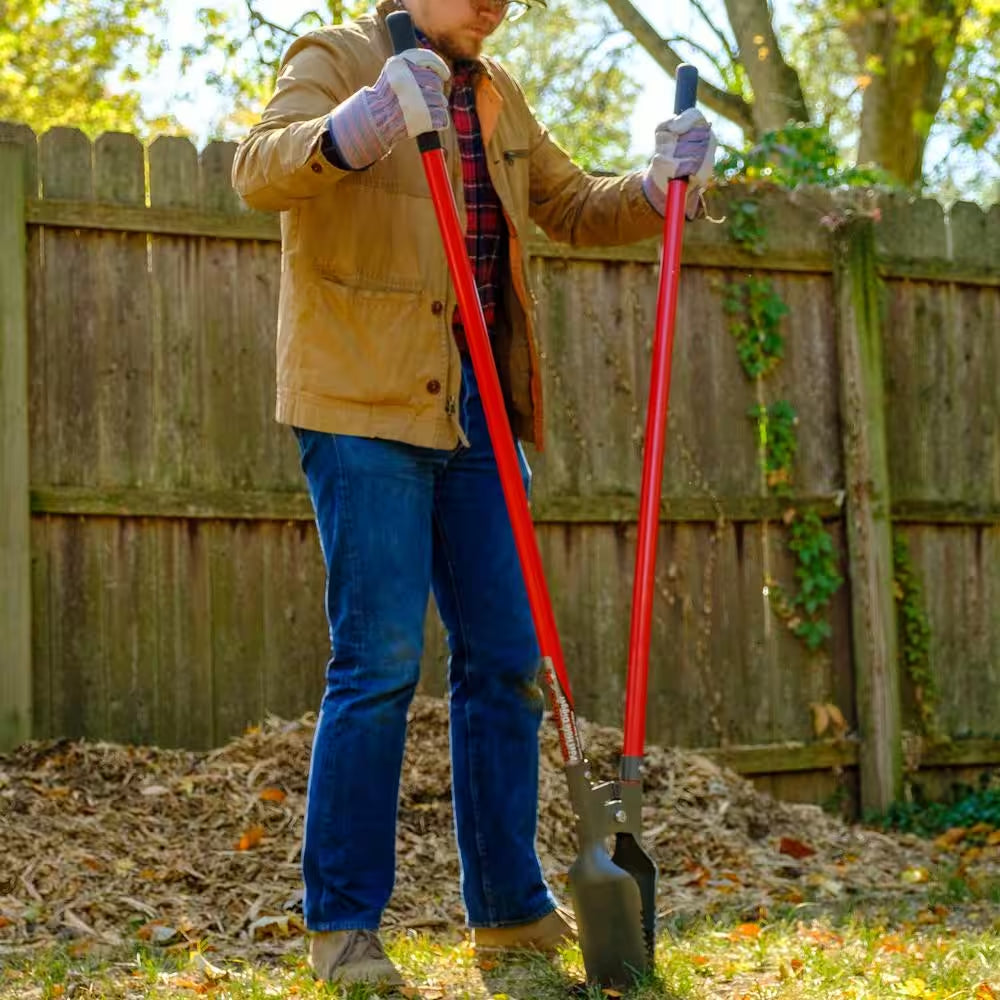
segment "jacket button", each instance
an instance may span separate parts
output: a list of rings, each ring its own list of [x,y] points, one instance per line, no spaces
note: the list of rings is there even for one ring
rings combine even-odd
[[[311,166],[312,171],[317,174],[322,172],[322,166],[318,163],[314,162]]]
[[[431,310],[434,315],[439,315],[443,312],[444,308],[444,303],[439,300],[436,300],[432,303]]]
[[[428,393],[435,395],[439,394],[441,390],[441,383],[435,379],[429,380],[426,386]]]

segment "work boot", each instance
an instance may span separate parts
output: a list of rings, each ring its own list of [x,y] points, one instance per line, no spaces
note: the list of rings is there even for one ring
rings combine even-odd
[[[548,954],[552,954],[562,947],[576,942],[578,934],[575,918],[568,909],[558,907],[541,918],[530,923],[492,928],[474,928],[472,934],[474,946],[478,952],[486,953],[513,950],[532,950]]]
[[[316,933],[311,936],[309,962],[315,976],[331,984],[346,985],[357,983],[373,983],[385,986],[401,986],[404,981],[396,968],[386,955],[376,932],[359,929]]]

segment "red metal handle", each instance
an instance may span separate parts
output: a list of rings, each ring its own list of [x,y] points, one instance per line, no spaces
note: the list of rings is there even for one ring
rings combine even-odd
[[[556,720],[560,733],[564,761],[569,762],[580,755],[579,737],[576,731],[571,690],[550,597],[546,582],[517,454],[508,419],[483,313],[458,217],[454,195],[448,178],[443,150],[422,151],[422,160],[433,200],[481,397],[528,596],[541,654],[550,661],[562,692],[552,691]]]
[[[636,562],[633,592],[625,714],[624,757],[641,757],[644,751],[651,625],[667,416],[687,181],[679,178],[668,183],[663,254],[661,264],[651,374],[651,385],[645,434]]]
[[[641,758],[644,754],[652,611],[654,596],[655,570],[672,359],[688,179],[678,178],[668,183],[662,255],[659,282],[644,449],[626,692],[623,758]],[[696,68],[685,64],[678,69],[675,113],[694,106],[698,79]],[[633,766],[628,773],[634,776],[637,772]]]
[[[530,511],[478,291],[470,263],[443,152],[437,133],[425,133],[417,139],[473,364],[525,584],[542,657],[555,675],[546,674],[565,764],[582,760],[582,747],[575,720],[571,689]],[[388,15],[387,23],[395,52],[418,45],[408,11],[396,11]]]
[[[571,699],[570,688],[549,593],[545,579],[529,506],[522,482],[520,466],[508,419],[483,313],[458,217],[454,195],[448,177],[443,151],[434,150],[421,153],[438,220],[481,397],[520,560],[542,655],[550,658],[567,698]]]

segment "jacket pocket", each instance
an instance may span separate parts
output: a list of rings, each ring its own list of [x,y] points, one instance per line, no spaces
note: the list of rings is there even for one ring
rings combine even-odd
[[[348,283],[320,276],[304,281],[298,310],[310,323],[309,335],[297,339],[295,365],[301,373],[303,387],[320,396],[373,406],[405,407],[415,414],[440,407],[444,397],[427,386],[445,384],[448,367],[447,354],[443,352],[439,317],[433,314],[426,296],[388,286],[370,287],[371,283],[352,280]]]
[[[314,260],[313,265],[316,272],[322,279],[349,289],[358,296],[379,298],[396,296],[411,299],[423,291],[422,284],[418,278],[395,276],[389,277],[370,275],[355,271],[347,272],[335,261],[321,258]]]
[[[506,189],[509,193],[509,202],[507,206],[511,216],[511,220],[520,234],[525,232],[528,221],[529,209],[529,175],[530,149],[525,145],[512,144],[502,149],[500,162],[497,166],[502,174]]]

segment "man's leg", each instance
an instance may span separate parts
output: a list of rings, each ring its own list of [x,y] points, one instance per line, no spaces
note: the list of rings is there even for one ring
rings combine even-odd
[[[418,679],[425,615],[430,588],[434,470],[447,453],[390,442],[297,430],[302,461],[314,506],[328,575],[326,599],[332,646],[325,692],[315,734],[309,780],[303,853],[305,922],[311,931],[377,930],[394,882],[396,820],[407,711]]]
[[[539,651],[523,579],[478,393],[466,370],[463,419],[472,445],[453,454],[439,477],[436,491],[433,584],[438,607],[448,632],[450,652],[450,716],[455,821],[462,868],[462,887],[470,925],[477,928],[529,924],[553,910],[555,902],[545,883],[535,849],[538,791],[538,731],[543,712],[543,697],[537,682]]]

